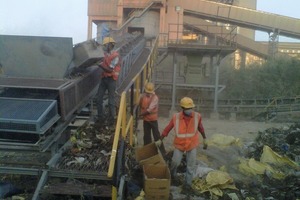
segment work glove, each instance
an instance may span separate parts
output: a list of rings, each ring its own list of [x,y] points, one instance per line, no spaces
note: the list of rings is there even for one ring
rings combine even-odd
[[[98,61],[97,63],[96,61],[96,65],[100,67],[102,66],[103,62],[102,61]]]
[[[203,149],[205,149],[206,150],[208,146],[206,140],[207,139],[203,139]]]
[[[158,148],[159,147],[162,145],[162,140],[160,139],[156,141],[155,140],[155,144]]]
[[[164,138],[164,136],[162,134],[160,137],[161,142]]]

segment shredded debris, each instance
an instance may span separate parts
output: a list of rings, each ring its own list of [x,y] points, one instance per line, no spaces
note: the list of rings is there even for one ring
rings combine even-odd
[[[71,132],[70,140],[72,143],[72,147],[62,155],[60,162],[56,166],[57,169],[62,169],[81,172],[79,171],[107,172],[109,165],[110,157],[114,134],[114,129],[107,126],[98,126],[97,124],[85,126]]]

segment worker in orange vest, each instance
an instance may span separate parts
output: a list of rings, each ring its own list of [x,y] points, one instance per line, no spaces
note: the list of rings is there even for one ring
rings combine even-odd
[[[158,103],[159,99],[154,90],[154,84],[150,82],[149,82],[147,83],[146,83],[144,88],[144,92],[141,96],[139,104],[140,108],[140,116],[143,120],[144,138],[143,136],[144,144],[144,145],[148,144],[152,142],[152,138],[151,133],[152,132],[153,137],[154,141],[158,141],[160,138],[160,134],[158,126]],[[165,154],[165,150],[163,145],[159,145],[162,154]]]
[[[121,69],[120,63],[121,63],[120,57],[118,52],[117,51],[113,51],[115,44],[115,40],[111,37],[105,37],[102,44],[104,52],[104,60],[100,63],[97,65],[103,69],[103,73],[101,75],[101,79],[98,91],[97,107],[98,121],[98,122],[103,123],[105,119],[108,119],[108,123],[110,124],[114,123],[116,117],[115,98],[115,93],[117,80]],[[108,91],[108,95],[109,115],[107,118],[104,116],[103,109],[103,100],[106,90]]]
[[[192,110],[195,106],[192,99],[188,97],[181,98],[180,104],[182,111],[173,115],[172,119],[163,131],[160,140],[161,142],[164,137],[168,136],[169,132],[174,128],[175,133],[174,144],[175,149],[174,150],[170,169],[172,178],[172,181],[175,185],[178,180],[176,176],[177,172],[177,168],[180,164],[184,153],[186,153],[187,165],[185,180],[185,187],[189,189],[191,188],[192,181],[196,163],[197,148],[200,144],[199,139],[199,134],[200,132],[203,138],[204,149],[207,149],[206,137],[203,125],[202,124],[202,119],[201,114]]]

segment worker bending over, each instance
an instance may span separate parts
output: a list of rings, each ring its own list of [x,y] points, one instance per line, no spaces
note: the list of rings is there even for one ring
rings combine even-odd
[[[181,98],[180,105],[183,111],[174,114],[171,120],[168,124],[163,131],[161,136],[161,140],[168,135],[170,131],[174,128],[175,133],[174,144],[175,148],[173,154],[170,172],[171,170],[172,181],[177,180],[176,173],[177,175],[177,168],[180,164],[184,153],[186,153],[187,165],[185,180],[184,189],[191,189],[191,186],[196,163],[197,148],[200,144],[199,139],[199,131],[203,138],[204,149],[207,149],[206,137],[202,122],[201,114],[192,110],[195,106],[192,99],[188,97]]]

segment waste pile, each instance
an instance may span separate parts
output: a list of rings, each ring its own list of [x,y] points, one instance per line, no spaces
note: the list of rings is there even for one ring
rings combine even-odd
[[[262,198],[275,199],[300,199],[300,127],[300,123],[296,123],[288,127],[284,127],[280,129],[275,128],[271,128],[259,133],[254,143],[247,148],[248,150],[246,157],[256,160],[260,160],[260,162],[269,164],[257,181],[255,182],[256,186],[251,188],[250,192],[254,194],[260,193],[261,194],[256,196],[256,199]],[[263,166],[256,166],[256,169],[258,169]]]
[[[78,171],[94,171],[107,172],[108,170],[113,140],[114,134],[114,128],[106,126],[97,126],[97,124],[83,126],[76,130],[71,130],[70,142],[72,143],[72,147],[68,151],[64,152],[60,161],[55,168],[62,169]]]
[[[295,123],[297,124],[294,124],[289,127],[284,127],[281,129],[274,128],[270,128],[262,132],[258,132],[258,136],[253,144],[254,145],[249,146],[250,151],[249,152],[247,156],[252,157],[258,160],[263,148],[264,145],[268,145],[271,149],[281,155],[285,155],[299,164],[300,160],[300,123]]]
[[[288,199],[295,200],[300,198],[300,168],[299,164],[300,138],[300,124],[294,124],[289,127],[284,127],[279,129],[271,128],[259,133],[254,142],[250,144],[244,144],[237,138],[231,136],[216,134],[211,137],[209,143],[209,150],[205,151],[199,150],[199,162],[195,175],[196,177],[193,182],[194,193],[198,196],[208,199],[246,199],[250,200],[263,199],[277,199],[281,200]]]
[[[300,198],[300,171],[299,160],[300,124],[294,124],[289,127],[284,127],[279,129],[271,128],[258,133],[255,141],[246,144],[238,138],[231,136],[219,134],[214,134],[208,141],[209,146],[208,150],[198,149],[197,167],[195,171],[195,178],[192,185],[193,190],[188,192],[183,191],[184,176],[186,167],[185,156],[181,165],[178,169],[178,174],[181,184],[172,185],[170,189],[172,199],[207,199],[256,200],[264,199],[273,200],[285,200],[287,199],[296,200]],[[135,166],[134,171],[131,175],[136,175],[129,182],[129,190],[133,194],[137,195],[139,199],[143,199],[142,192],[141,170]],[[170,152],[166,160],[170,165]]]

